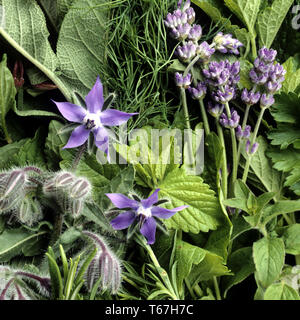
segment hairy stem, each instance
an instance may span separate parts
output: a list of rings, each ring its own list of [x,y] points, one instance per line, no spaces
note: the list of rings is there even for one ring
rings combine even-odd
[[[87,143],[84,143],[79,149],[73,162],[71,169],[71,171],[74,171],[75,172],[81,159],[84,154],[84,151],[85,153],[87,147]]]

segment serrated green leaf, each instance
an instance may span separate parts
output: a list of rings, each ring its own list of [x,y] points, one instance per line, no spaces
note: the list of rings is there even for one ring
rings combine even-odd
[[[257,28],[260,40],[262,46],[267,46],[265,47],[270,48],[280,28],[282,23],[294,1],[292,0],[273,0],[271,7],[266,7],[263,11],[259,13],[257,23]]]
[[[283,92],[287,93],[292,92],[294,92],[296,89],[300,84],[300,67],[298,59],[295,59],[295,57],[290,57],[283,65],[284,68],[287,72],[285,76],[285,80],[283,83]]]
[[[300,253],[300,224],[293,224],[295,225],[288,226],[285,230],[282,236],[283,240],[284,240],[285,248],[286,253],[295,255],[299,255]]]
[[[281,283],[275,283],[268,287],[264,294],[264,300],[300,300],[300,298],[298,292],[294,289],[283,282],[279,282]]]
[[[265,238],[265,237],[258,241],[253,244],[253,257],[257,273],[258,280],[263,287],[266,288],[279,278],[281,272],[284,264],[285,255],[284,244],[282,239],[276,238]]]
[[[159,196],[163,199],[168,199],[171,201],[163,206],[170,209],[184,205],[189,205],[189,207],[177,213],[169,219],[164,220],[164,222],[168,228],[173,228],[178,230],[182,230],[186,232],[198,233],[202,231],[206,232],[210,230],[215,230],[220,223],[220,219],[222,216],[222,212],[218,200],[215,196],[215,193],[203,181],[199,176],[187,176],[183,169],[176,169],[169,174],[159,186],[160,190]]]

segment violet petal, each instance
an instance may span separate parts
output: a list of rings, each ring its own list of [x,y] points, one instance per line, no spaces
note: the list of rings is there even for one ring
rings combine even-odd
[[[87,141],[90,131],[91,130],[86,129],[84,125],[81,125],[74,129],[69,139],[67,144],[63,147],[63,149],[70,148],[74,148],[82,145]]]
[[[136,201],[128,198],[122,194],[114,193],[108,193],[106,194],[105,194],[117,208],[121,209],[126,208],[131,208],[136,210],[139,207],[139,203]]]
[[[104,111],[100,114],[101,123],[104,125],[109,126],[117,126],[127,122],[129,118],[139,113],[126,113],[118,110],[110,109],[109,109]]]
[[[96,83],[88,94],[85,99],[88,111],[91,113],[96,113],[102,110],[102,107],[104,103],[103,90],[103,86],[101,82],[99,77],[97,77]]]
[[[148,208],[150,207],[158,201],[158,193],[160,190],[161,189],[156,189],[151,196],[146,199],[141,201],[142,204],[144,208]]]
[[[155,241],[156,226],[156,222],[154,218],[150,217],[145,220],[140,230],[141,234],[145,236],[147,240],[147,244],[153,244]]]
[[[152,215],[159,218],[167,219],[171,217],[177,212],[182,210],[188,207],[189,206],[182,206],[172,209],[167,209],[159,207],[153,207],[151,210]]]
[[[67,102],[56,102],[52,100],[56,105],[63,117],[69,121],[74,122],[81,123],[86,115],[87,113],[87,111],[83,108],[77,105],[72,104]]]
[[[114,219],[110,222],[111,226],[116,230],[120,230],[128,228],[134,221],[136,217],[135,213],[131,211],[127,211],[125,212],[120,214]]]

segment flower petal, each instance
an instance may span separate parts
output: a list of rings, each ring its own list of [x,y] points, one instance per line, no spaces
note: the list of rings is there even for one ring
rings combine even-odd
[[[108,193],[106,194],[105,194],[117,208],[121,209],[126,208],[131,208],[135,210],[139,207],[139,203],[136,201],[128,198],[122,194],[114,193]]]
[[[160,190],[161,189],[156,189],[151,196],[146,199],[141,201],[142,204],[144,208],[149,208],[158,201],[158,193]]]
[[[160,218],[167,219],[171,217],[177,212],[182,210],[188,207],[189,206],[183,206],[172,209],[167,209],[159,207],[155,207],[151,208],[151,212],[153,216]]]
[[[128,228],[134,221],[136,217],[135,213],[131,211],[127,211],[125,212],[120,214],[114,219],[110,222],[110,223],[115,230],[120,230]]]
[[[56,105],[60,112],[63,116],[65,118],[69,121],[74,122],[81,123],[86,115],[87,113],[87,111],[83,108],[77,105],[72,104],[67,102],[56,102],[52,100]]]
[[[150,217],[145,220],[140,230],[141,234],[145,236],[147,239],[147,244],[153,244],[155,241],[156,226],[156,222],[154,218]]]
[[[91,130],[86,129],[84,125],[81,125],[74,129],[69,139],[67,144],[63,147],[63,149],[70,148],[74,148],[80,146],[86,142],[88,138],[90,131]]]
[[[126,113],[118,110],[110,109],[109,109],[104,111],[100,114],[101,123],[104,125],[111,126],[117,126],[127,122],[129,118],[139,113]]]
[[[98,148],[101,148],[102,145],[108,142],[109,136],[105,128],[104,127],[100,127],[93,131],[94,136],[94,140],[95,144]]]
[[[91,90],[88,94],[85,99],[87,108],[90,113],[96,113],[102,109],[104,103],[103,90],[103,86],[100,80],[99,76],[98,76],[95,84]]]

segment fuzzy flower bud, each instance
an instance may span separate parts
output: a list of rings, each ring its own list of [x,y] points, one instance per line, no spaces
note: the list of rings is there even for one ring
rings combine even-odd
[[[27,196],[22,201],[20,206],[19,211],[18,217],[21,223],[31,226],[35,223],[39,221],[43,218],[42,210],[40,205],[39,202]]]
[[[231,116],[229,119],[228,116],[224,113],[222,114],[220,118],[220,123],[223,127],[228,128],[235,128],[239,125],[240,117],[237,112],[233,109],[231,109]]]
[[[191,85],[191,74],[187,74],[187,76],[185,77],[182,76],[184,75],[177,72],[175,74],[175,82],[178,87],[182,88],[182,87],[186,89]]]
[[[109,248],[103,239],[98,235],[94,233],[87,231],[83,231],[83,234],[87,236],[95,244],[98,249],[98,251],[96,255],[90,264],[87,270],[86,275],[86,282],[88,290],[91,291],[96,282],[101,278],[101,282],[100,289],[109,289],[113,294],[117,293],[120,287],[121,283],[121,265],[118,259],[114,254]]]
[[[72,186],[70,189],[70,191],[69,195],[71,198],[78,199],[82,199],[86,198],[89,194],[91,190],[91,186],[89,182],[85,179],[84,178],[80,178],[76,180],[76,181]]]
[[[193,99],[198,100],[200,100],[204,98],[207,92],[207,88],[204,82],[199,82],[196,87],[197,88],[189,87],[188,89]]]
[[[256,92],[250,91],[249,92],[246,88],[242,91],[241,97],[242,101],[246,104],[249,105],[255,105],[259,101],[261,96],[260,92],[254,93]]]
[[[216,50],[220,51],[220,52],[225,54],[227,53],[231,53],[237,55],[239,55],[239,51],[238,49],[244,45],[238,40],[231,37],[233,36],[230,34],[225,34],[225,35],[221,32],[219,32],[215,37],[213,40],[213,42],[215,45]]]

